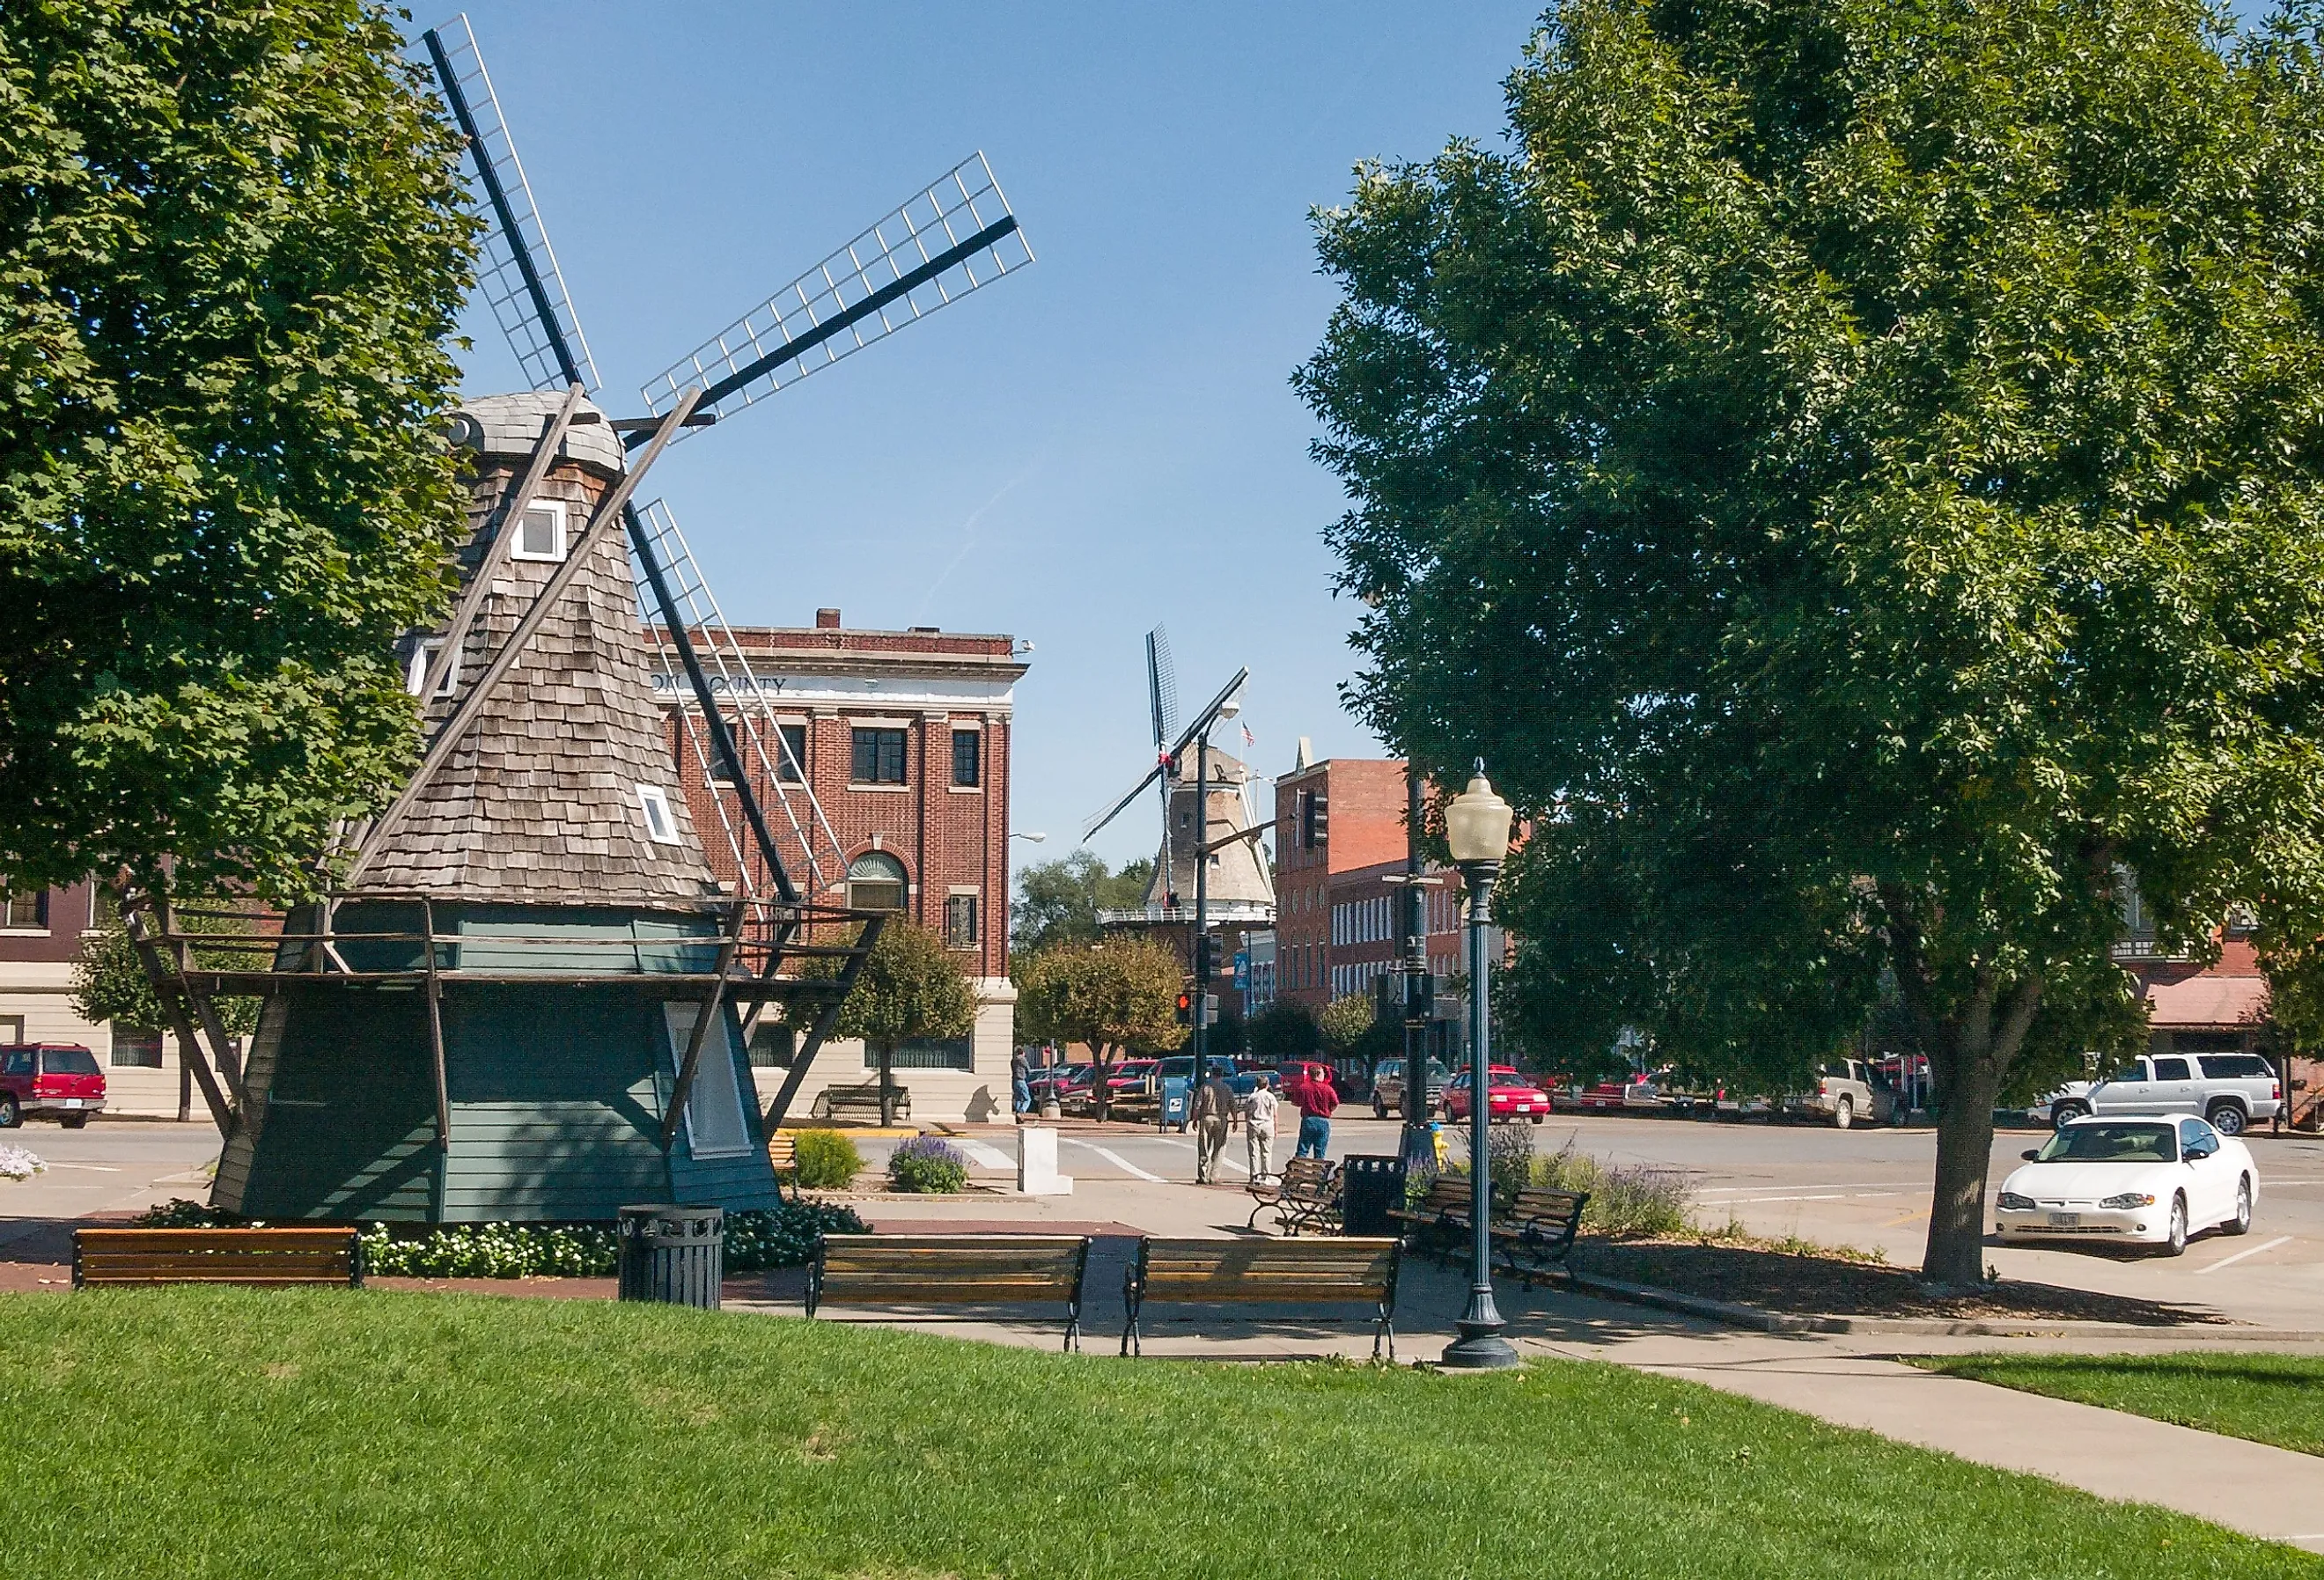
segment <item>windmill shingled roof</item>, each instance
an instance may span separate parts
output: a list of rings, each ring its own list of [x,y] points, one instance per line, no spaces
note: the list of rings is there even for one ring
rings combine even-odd
[[[360,890],[428,892],[482,901],[567,903],[612,896],[696,900],[719,892],[675,780],[660,709],[653,699],[625,541],[618,527],[601,535],[572,587],[490,698],[479,718],[365,873]],[[463,649],[462,673],[473,677],[505,640],[558,565],[545,561],[507,560]],[[510,457],[488,446],[480,460],[470,514],[477,532],[463,553],[464,584],[481,556],[484,528],[529,451]],[[560,460],[536,497],[564,502],[569,539],[576,538],[604,486],[593,467]],[[637,787],[641,785],[663,787],[681,842],[663,845],[649,838]],[[448,698],[430,704],[427,716],[431,730],[450,712]]]

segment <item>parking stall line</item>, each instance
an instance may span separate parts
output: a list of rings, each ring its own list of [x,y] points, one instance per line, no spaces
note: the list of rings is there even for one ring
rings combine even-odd
[[[2211,1273],[2232,1264],[2289,1243],[2293,1237],[2284,1234],[2208,1264],[2197,1270],[2197,1276]]]
[[[950,1143],[960,1150],[973,1161],[989,1169],[1013,1170],[1016,1167],[1016,1160],[991,1144],[969,1138],[954,1137],[950,1139]]]
[[[1165,1177],[1148,1171],[1134,1164],[1110,1149],[1078,1138],[1063,1137],[1073,1144],[1086,1149],[1137,1178],[1156,1183],[1168,1183]]]

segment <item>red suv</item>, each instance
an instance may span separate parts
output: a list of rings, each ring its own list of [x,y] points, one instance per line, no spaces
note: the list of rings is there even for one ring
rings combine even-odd
[[[83,1045],[41,1044],[0,1047],[0,1129],[17,1127],[27,1114],[56,1118],[65,1128],[80,1128],[106,1104],[106,1080],[93,1053]]]

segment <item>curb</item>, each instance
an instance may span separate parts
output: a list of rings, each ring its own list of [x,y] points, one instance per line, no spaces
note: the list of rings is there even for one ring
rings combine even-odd
[[[2225,1342],[2324,1344],[2324,1331],[2272,1329],[2208,1324],[2147,1326],[2058,1319],[1858,1317],[1771,1312],[1748,1306],[1587,1273],[1563,1271],[1563,1281],[1573,1291],[1705,1318],[1728,1326],[1770,1334],[1866,1335],[1930,1336],[2062,1337],[2105,1339],[2138,1338],[2198,1338]]]

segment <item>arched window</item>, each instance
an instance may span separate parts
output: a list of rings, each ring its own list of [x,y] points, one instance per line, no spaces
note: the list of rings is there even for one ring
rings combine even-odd
[[[851,862],[848,871],[848,904],[854,910],[899,911],[905,909],[907,873],[900,860],[882,851],[867,852]]]

